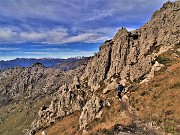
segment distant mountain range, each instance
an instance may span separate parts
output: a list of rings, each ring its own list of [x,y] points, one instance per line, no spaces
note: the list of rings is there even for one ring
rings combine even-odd
[[[86,59],[88,57],[74,57],[66,59],[58,58],[38,58],[40,59],[32,58],[18,58],[11,60],[6,61],[2,60],[0,62],[0,69],[11,68],[19,66],[20,67],[28,67],[35,63],[39,62],[40,63],[46,67],[58,68],[64,70],[71,69],[71,67],[74,69],[75,67],[73,66],[67,67],[67,65],[65,69],[63,66],[60,66],[61,62],[63,65],[64,61],[65,63],[69,63],[68,65],[70,65],[70,63],[73,63]]]

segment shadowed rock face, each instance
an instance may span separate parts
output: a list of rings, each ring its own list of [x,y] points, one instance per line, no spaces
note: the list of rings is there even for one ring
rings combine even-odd
[[[101,99],[103,97],[101,91],[99,94],[97,91],[104,88],[112,87],[117,79],[121,80],[125,80],[125,82],[131,83],[141,78],[152,71],[153,65],[157,56],[175,45],[179,44],[180,38],[179,32],[180,16],[180,2],[177,1],[173,3],[169,2],[165,3],[162,8],[154,13],[151,20],[139,29],[129,32],[124,28],[119,30],[112,40],[106,41],[100,48],[98,53],[90,59],[87,65],[83,65],[75,70],[64,72],[54,69],[49,69],[39,66],[32,67],[24,69],[20,68],[6,70],[1,72],[1,76],[0,80],[5,83],[0,91],[1,95],[7,95],[8,98],[15,97],[17,96],[12,96],[13,91],[18,96],[19,90],[23,91],[24,95],[31,96],[36,93],[39,94],[44,93],[51,94],[52,89],[56,89],[54,98],[49,106],[41,108],[36,119],[33,122],[31,131],[33,132],[39,129],[44,128],[55,122],[59,118],[66,116],[76,111],[82,111],[79,121],[81,128],[84,128],[96,118],[98,117],[101,110],[106,102]],[[9,74],[18,75],[19,78],[13,77]],[[116,80],[113,80],[115,76]],[[32,92],[33,89],[36,92]]]

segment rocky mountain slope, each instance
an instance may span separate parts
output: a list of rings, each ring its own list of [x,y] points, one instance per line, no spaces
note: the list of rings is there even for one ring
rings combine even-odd
[[[45,68],[39,65],[35,65],[31,67],[24,69],[19,68],[6,70],[1,72],[1,83],[1,97],[5,98],[3,102],[7,99],[11,99],[15,100],[21,92],[28,98],[35,94],[37,98],[39,94],[46,96],[52,94],[52,102],[47,106],[42,106],[37,115],[35,120],[31,123],[31,129],[25,134],[40,134],[41,130],[45,130],[49,134],[117,134],[123,134],[127,135],[132,134],[161,134],[163,129],[164,120],[160,121],[162,125],[158,125],[156,120],[152,117],[145,116],[139,111],[146,112],[145,110],[149,108],[151,112],[153,112],[149,104],[154,105],[153,99],[148,102],[144,102],[144,99],[138,96],[139,82],[141,85],[148,84],[153,77],[165,67],[165,71],[170,65],[166,65],[163,62],[169,59],[160,57],[165,53],[171,51],[171,55],[174,55],[173,64],[179,63],[180,33],[180,1],[176,2],[168,2],[164,4],[162,8],[154,13],[150,21],[137,30],[128,32],[125,28],[119,30],[112,40],[106,41],[100,48],[98,53],[88,61],[87,65],[82,65],[78,68],[74,70],[66,72],[62,72],[58,70]],[[119,103],[114,90],[119,80],[127,87],[129,87],[129,93],[123,97],[123,101]],[[170,123],[168,127],[173,127],[173,132],[179,133],[178,123],[180,125],[179,116],[174,123]],[[175,84],[176,91],[179,92],[179,80]],[[23,79],[25,74],[31,74],[30,79]],[[53,133],[52,128],[56,129],[56,125],[61,125],[60,128]],[[173,114],[178,114],[179,110],[173,110]],[[158,93],[159,92],[153,89],[152,93]],[[148,124],[153,121],[157,123],[149,125]],[[175,66],[173,70],[177,69],[178,65]],[[157,119],[161,116],[158,112]],[[23,85],[17,86],[23,81]],[[169,130],[164,130],[163,132],[169,132]],[[171,98],[167,100],[171,103]],[[16,76],[11,77],[12,73]],[[141,95],[146,95],[146,91],[145,92]],[[32,87],[31,91],[28,87]],[[22,90],[18,91],[19,87]],[[166,119],[165,121],[172,121]],[[162,113],[167,111],[163,110]],[[17,74],[19,78],[16,78]],[[17,85],[13,85],[19,82]],[[151,93],[149,90],[147,93]],[[65,121],[67,121],[67,126]]]
[[[34,99],[48,96],[52,96],[63,84],[67,83],[71,83],[73,77],[71,77],[76,75],[76,74],[80,75],[84,73],[81,71],[83,71],[85,67],[85,65],[81,64],[76,70],[72,70],[68,72],[64,72],[58,69],[49,68],[45,68],[41,63],[36,63],[31,66],[27,68],[22,68],[18,67],[10,69],[0,71],[0,100],[0,104],[1,106],[16,102],[18,103],[27,99],[36,100]]]
[[[89,57],[84,57],[81,59],[76,59],[73,61],[74,60],[69,61],[71,60],[67,61],[69,60],[56,64],[56,65],[51,67],[51,68],[60,69],[63,71],[66,71],[76,69],[79,65],[83,64],[87,64]]]
[[[29,67],[25,68],[18,67],[4,70],[0,70],[0,134],[6,135],[13,134],[24,134],[23,129],[29,128],[30,124],[37,115],[38,109],[42,106],[46,107],[57,93],[59,89],[63,84],[72,83],[74,76],[81,76],[84,72],[84,68],[86,67],[86,63],[82,62],[76,69],[65,72],[59,69],[49,68],[44,67],[41,63],[36,63]]]

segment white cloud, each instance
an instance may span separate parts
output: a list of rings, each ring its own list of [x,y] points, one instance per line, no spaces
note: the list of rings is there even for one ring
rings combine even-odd
[[[9,51],[13,50],[11,51],[16,50],[20,50],[22,48],[16,48],[4,47],[0,47],[0,51]]]
[[[21,0],[4,0],[0,1],[0,16],[2,16],[19,19],[20,20],[26,20],[30,18],[39,19],[46,19],[55,21],[59,21],[66,22],[74,19],[77,18],[77,14],[79,15],[82,7],[80,6],[79,1],[71,1],[71,2],[64,0]]]
[[[118,26],[122,27],[122,21],[126,25],[125,21],[131,24],[143,21],[145,15],[150,14],[156,8],[167,0],[155,1],[157,0],[148,1],[150,0],[133,0],[129,1],[125,0],[113,0],[113,2],[109,0],[93,0],[89,1],[79,0],[19,0],[0,0],[0,18],[10,19],[14,19],[21,20],[22,24],[18,24],[17,26],[16,22],[10,22],[11,25],[0,26],[0,43],[13,43],[32,42],[53,44],[57,44],[79,42],[91,43],[102,42],[110,38],[112,38],[119,28]],[[134,30],[133,26],[129,26],[128,31]],[[78,29],[75,27],[83,27],[82,29]],[[52,22],[53,27],[49,27]],[[106,18],[107,16],[108,20],[102,20]],[[32,21],[29,22],[30,19],[35,19]],[[112,24],[116,24],[118,25],[112,26]],[[111,22],[113,23],[111,24],[107,24]],[[56,22],[58,24],[53,24]],[[68,31],[71,29],[71,32]],[[64,27],[60,27],[60,25]]]
[[[135,29],[137,28],[130,27],[125,28],[129,31],[137,30]]]
[[[32,33],[25,32],[23,32],[17,35],[18,36],[23,39],[25,40],[23,41],[41,41],[45,39],[46,38],[46,34],[44,33],[30,32]]]
[[[16,28],[15,30],[11,28],[0,28],[0,42],[3,43],[14,43],[33,42],[41,43],[56,44],[61,44],[78,42],[91,43],[103,42],[104,41],[108,38],[105,33],[99,33],[96,29],[96,31],[86,32],[84,31],[79,33],[75,35],[71,35],[66,29],[62,28],[58,28],[50,30],[46,30],[32,31],[27,32],[25,31],[21,31],[20,29]]]
[[[106,17],[111,16],[113,15],[114,11],[113,9],[105,10],[101,10],[95,9],[94,8],[93,13],[90,18],[86,19],[89,21],[92,21],[101,19]]]
[[[107,37],[104,36],[100,34],[94,33],[81,33],[78,35],[74,36],[70,36],[66,38],[59,42],[62,43],[66,43],[81,42],[90,43],[103,42]]]
[[[3,43],[14,43],[33,42],[39,43],[56,44],[61,44],[78,42],[89,43],[96,43],[103,42],[113,37],[118,30],[120,28],[116,27],[117,28],[106,27],[94,29],[80,29],[76,28],[76,30],[80,32],[75,35],[71,35],[71,34],[67,29],[60,27],[53,29],[44,29],[40,28],[35,31],[34,30],[29,28],[31,30],[27,32],[27,31],[20,30],[19,28],[14,27],[10,27],[8,28],[0,28],[0,42]],[[129,31],[136,29],[134,28],[127,28]]]
[[[84,0],[1,0],[0,3],[0,16],[15,18],[21,20],[26,20],[30,18],[37,19],[45,19],[52,20],[58,22],[63,22],[73,24],[80,24],[84,23],[81,21],[94,20],[98,20],[103,18],[106,17],[113,16],[115,20],[118,18],[122,18],[125,19],[129,18],[135,14],[136,13],[145,14],[147,10],[148,12],[153,10],[168,0],[165,0],[133,0],[129,1],[125,0],[90,0],[92,1]],[[140,18],[142,17],[138,14],[135,18]]]
[[[0,30],[0,41],[4,41],[13,40],[17,33],[8,28],[3,28],[1,29]]]

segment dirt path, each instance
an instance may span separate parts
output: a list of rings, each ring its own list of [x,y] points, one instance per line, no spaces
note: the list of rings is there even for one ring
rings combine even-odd
[[[116,132],[114,132],[114,135],[156,135],[163,134],[158,131],[158,130],[151,126],[146,123],[142,122],[137,116],[137,112],[138,113],[131,105],[129,101],[129,99],[127,95],[123,95],[122,100],[121,102],[120,100],[120,104],[125,111],[127,115],[131,117],[133,122],[132,123],[130,126],[126,127],[122,127],[122,125],[117,126],[116,128]]]

